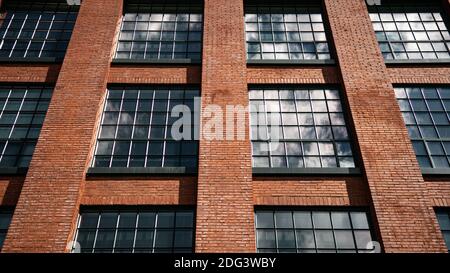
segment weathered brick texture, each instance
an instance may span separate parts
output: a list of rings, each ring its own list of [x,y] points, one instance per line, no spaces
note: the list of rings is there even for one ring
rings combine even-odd
[[[0,83],[47,83],[56,85],[49,111],[27,176],[0,176],[0,206],[17,206],[3,252],[65,252],[67,243],[72,237],[79,206],[138,205],[197,205],[196,252],[255,252],[254,206],[362,206],[371,208],[374,222],[386,252],[446,252],[432,207],[450,207],[450,177],[422,177],[393,92],[392,84],[450,84],[450,68],[446,65],[430,64],[385,66],[370,22],[364,0],[324,0],[327,20],[330,25],[337,54],[337,65],[266,65],[246,65],[243,0],[205,0],[202,65],[122,64],[110,64],[115,45],[123,4],[123,0],[84,0],[63,65],[51,64],[0,63]],[[247,84],[321,84],[342,86],[345,101],[349,108],[353,138],[360,150],[363,175],[350,177],[334,176],[252,177],[250,140],[247,133],[244,140],[223,141],[219,140],[200,140],[199,177],[86,177],[86,172],[91,160],[107,83],[122,84],[201,84],[203,108],[215,103],[223,108],[229,104],[246,106],[248,102]],[[444,5],[450,15],[450,0],[443,0]],[[248,121],[246,116],[245,125],[248,133]],[[208,122],[210,118],[204,117],[202,122]]]
[[[256,247],[254,229],[252,191],[251,150],[248,133],[243,140],[228,141],[224,140],[201,140],[200,147],[197,205],[196,252],[254,252]],[[248,105],[248,97],[246,71],[246,60],[244,36],[243,1],[239,0],[205,0],[204,21],[203,65],[202,70],[202,107],[206,107],[211,104],[216,104],[225,109],[227,105]],[[209,118],[204,118],[202,122],[207,122]],[[245,122],[248,127],[248,116]],[[212,137],[205,134],[204,138]]]
[[[47,115],[25,183],[4,245],[3,252],[64,252],[72,232],[78,211],[86,168],[90,160],[89,156],[96,130],[97,118],[106,88],[107,80],[117,29],[122,10],[122,0],[84,0],[81,8],[67,53],[58,79]]]
[[[326,9],[331,27],[346,94],[347,95],[364,165],[366,178],[369,185],[375,213],[379,226],[380,235],[386,252],[437,252],[445,250],[441,235],[432,208],[432,204],[427,198],[427,190],[401,115],[395,97],[388,73],[376,41],[371,23],[364,0],[325,0]]]

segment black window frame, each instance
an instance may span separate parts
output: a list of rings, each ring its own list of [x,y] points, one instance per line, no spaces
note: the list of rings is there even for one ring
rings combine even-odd
[[[201,64],[202,60],[203,48],[204,20],[204,0],[195,0],[194,3],[191,3],[192,7],[188,7],[190,2],[186,0],[125,0],[122,20],[120,26],[119,34],[116,45],[114,48],[114,56],[111,63],[115,65],[128,64],[160,64],[175,65],[179,64],[190,65],[196,65]],[[145,58],[132,58],[133,48],[132,43],[130,49],[122,52],[125,52],[129,51],[130,57],[128,58],[117,58],[120,43],[127,42],[131,43],[140,42],[144,42],[147,48],[148,44],[152,42],[147,38],[144,40],[137,40],[133,38],[129,40],[123,40],[121,35],[126,13],[129,10],[133,11],[148,10],[148,15],[157,12],[162,14],[171,13],[166,11],[174,10],[174,14],[181,14],[178,11],[177,5],[184,5],[182,4],[188,5],[184,7],[187,11],[186,14],[200,14],[202,18],[200,22],[187,20],[188,25],[193,22],[201,24],[200,37],[200,41],[191,41],[187,38],[179,41],[180,43],[185,42],[186,46],[185,51],[186,57],[182,58],[175,58],[176,49],[174,43],[172,50],[173,57],[171,58]],[[190,58],[187,56],[189,53],[189,43],[199,43],[200,45],[199,58]],[[160,39],[154,41],[159,43],[159,47],[157,53],[159,55],[161,54],[161,48],[162,44],[165,40],[160,35]],[[166,41],[168,42],[176,43],[176,38],[172,39]],[[149,24],[148,26],[146,32],[151,32]],[[137,7],[140,5],[148,5],[148,7]],[[196,12],[189,13],[189,9],[190,9]],[[144,22],[150,23],[150,19]],[[163,30],[159,30],[162,36]],[[126,6],[131,4],[132,8]],[[162,18],[161,24],[165,22]],[[147,50],[146,48],[144,54],[146,54]],[[141,21],[133,21],[137,23]],[[133,32],[137,32],[135,28]]]
[[[48,38],[48,33],[50,33],[50,29],[53,29],[51,24],[47,29],[47,37],[35,40],[35,38],[17,38],[17,36],[12,40],[17,41],[22,40],[29,44],[24,54],[26,55],[32,43],[37,43],[42,42],[41,49],[37,52],[44,53],[44,44],[49,41],[56,44],[54,50],[46,50],[49,52],[55,53],[60,52],[62,56],[36,57],[0,57],[0,63],[62,63],[65,57],[75,26],[78,16],[80,5],[68,5],[66,1],[62,0],[51,0],[50,4],[58,5],[58,9],[49,11],[58,12],[60,8],[68,13],[76,12],[75,16],[72,20],[68,20],[69,15],[66,15],[66,20],[64,20],[64,28],[62,25],[60,30],[61,32],[58,38],[52,39]],[[7,14],[9,8],[15,9],[15,8],[19,7],[19,12],[21,6],[41,4],[39,3],[47,4],[47,2],[42,0],[37,1],[27,0],[20,1],[14,0],[4,0],[0,9],[0,13]],[[66,23],[74,24],[72,28],[65,28]],[[58,21],[54,18],[50,20],[52,23]],[[62,44],[67,44],[62,46],[57,50],[55,49]],[[59,5],[66,5],[65,9],[59,6]],[[36,24],[34,32],[35,32],[39,24]],[[41,12],[48,10],[46,9],[40,9]],[[70,35],[63,39],[64,35]],[[23,28],[22,24],[21,30]]]
[[[435,211],[439,226],[445,241],[449,254],[450,252],[450,208],[436,208]],[[449,226],[444,226],[444,224]],[[443,222],[441,221],[445,221],[445,223]],[[444,218],[446,219],[441,219]]]
[[[295,168],[283,167],[279,168],[275,167],[254,167],[252,162],[252,170],[253,176],[260,177],[287,176],[291,176],[295,177],[300,176],[321,176],[325,175],[340,176],[360,176],[362,163],[358,144],[358,140],[355,136],[353,122],[351,118],[350,110],[345,92],[342,86],[335,84],[248,84],[248,91],[250,97],[250,90],[256,89],[261,90],[261,89],[282,90],[293,90],[297,89],[302,90],[334,90],[338,92],[340,104],[342,108],[343,119],[348,135],[348,140],[352,153],[354,167],[314,167],[316,168],[309,167]],[[251,117],[249,115],[249,134],[251,134]],[[296,142],[303,142],[300,137]],[[253,163],[253,148],[251,152]],[[328,115],[333,112],[326,111]],[[337,140],[331,139],[333,143]],[[249,103],[252,101],[249,96]],[[317,137],[316,141],[321,141]],[[338,157],[336,153],[334,157]]]
[[[417,0],[382,0],[381,5],[367,5],[368,12],[369,14],[374,13],[394,13],[397,11],[401,13],[420,13],[421,11],[427,13],[440,13],[444,23],[450,34],[450,16],[442,1],[435,0],[431,0],[424,4],[423,1]],[[434,58],[410,59],[409,57],[405,59],[389,59],[383,58],[386,65],[404,65],[413,64],[429,65],[450,64],[450,58],[445,58],[441,59],[437,58],[433,59]],[[393,43],[402,43],[402,47],[405,49],[404,53],[407,54],[408,52],[404,46],[404,44],[409,42],[416,43],[424,42],[435,43],[439,42],[444,43],[448,50],[447,52],[450,54],[450,39],[441,41],[425,40],[404,40],[401,39],[393,41]],[[394,51],[391,45],[392,41],[386,39],[385,42],[389,44],[390,51],[393,55]],[[401,31],[396,28],[395,32],[400,33]],[[435,53],[437,52],[434,48],[433,51],[428,51]],[[381,46],[378,46],[381,53],[382,51]],[[381,42],[376,37],[377,43]],[[426,34],[430,30],[424,30]],[[422,51],[418,49],[419,55]],[[405,21],[409,24],[409,20]],[[423,23],[423,20],[419,21]],[[373,20],[372,23],[376,23]],[[383,30],[384,33],[387,32]]]
[[[6,207],[0,207],[0,215],[9,215],[9,223],[7,228],[1,228],[0,226],[0,235],[3,236],[3,240],[6,238],[9,227],[11,223],[14,212],[14,208],[5,206]],[[0,254],[2,249],[4,241],[0,241]]]
[[[101,248],[99,249],[115,251],[121,248],[122,252],[116,252],[114,253],[130,253],[129,250],[136,254],[135,250],[141,250],[141,253],[194,253],[195,249],[196,211],[194,206],[186,206],[182,205],[176,206],[166,205],[149,205],[143,206],[120,205],[116,206],[81,206],[78,216],[73,238],[74,242],[71,252],[77,251],[76,247],[81,247],[81,252],[83,253],[83,249],[81,245],[76,244],[80,230],[85,230],[89,232],[96,232],[92,242],[92,247],[84,248],[92,251],[84,253],[101,253],[101,251],[96,252],[95,244],[97,240],[97,235],[99,231],[105,231],[114,232],[114,239],[112,248]],[[116,248],[117,238],[118,231],[134,231],[133,247],[120,247]],[[171,247],[155,247],[156,233],[159,231],[172,231],[172,240]],[[191,231],[191,247],[175,247],[175,241],[176,231]],[[136,247],[136,240],[139,231],[153,232],[152,247]],[[184,226],[177,227],[176,213],[192,213],[192,224],[190,227]],[[82,218],[82,214],[97,214],[96,227],[80,228]],[[117,214],[115,222],[115,227],[108,227],[104,228],[100,227],[101,218],[100,214]],[[158,226],[156,218],[159,213],[173,213],[172,226]],[[135,226],[120,227],[120,219],[119,214],[136,214],[135,222]],[[139,221],[138,214],[154,214],[153,222],[152,226],[139,226]],[[174,252],[175,249],[189,249],[189,251]],[[161,252],[156,252],[157,249],[166,250]],[[173,251],[168,251],[170,249]],[[122,250],[127,250],[126,252]],[[112,253],[107,251],[107,253]]]
[[[449,143],[449,148],[450,148],[450,137],[439,137],[440,132],[437,128],[442,127],[447,127],[450,131],[450,125],[441,124],[434,120],[433,114],[445,113],[449,123],[450,121],[450,107],[447,111],[444,101],[450,102],[450,92],[449,93],[449,98],[443,97],[439,94],[438,89],[443,88],[450,90],[450,85],[442,84],[396,84],[394,87],[395,96],[405,127],[408,131],[408,136],[411,142],[416,157],[426,157],[431,166],[427,167],[422,166],[418,158],[417,161],[423,175],[428,176],[446,176],[450,175],[450,150],[448,152],[447,160],[449,167],[436,167],[432,156],[446,156],[447,154],[447,150],[444,143]],[[410,95],[406,94],[407,98],[398,98],[397,89],[406,89],[404,88],[416,89],[420,89],[421,93],[421,98],[414,98],[410,99]],[[443,154],[435,154],[431,152],[427,144],[430,143],[439,143],[442,148]],[[429,118],[429,122],[419,124],[415,113],[423,113],[427,114]],[[425,97],[423,91],[425,89],[435,89],[438,94],[438,98]],[[426,108],[426,110],[414,111],[414,107],[411,103],[411,100],[416,101],[421,101]],[[443,110],[430,110],[430,103],[426,100],[431,100],[440,102],[439,105]],[[423,144],[423,148],[425,149],[425,153],[418,153],[414,145],[415,142],[419,142]],[[431,129],[433,133],[437,137],[423,137],[423,134],[429,134],[424,131],[427,128]],[[411,137],[412,131],[410,131],[409,127],[415,127],[416,134],[418,133],[420,137]],[[400,106],[400,100],[408,102],[408,105]],[[406,120],[407,115],[414,120],[414,124]],[[409,107],[409,110],[403,110],[402,107]]]
[[[23,166],[19,165],[20,157],[29,157],[31,162],[34,153],[29,155],[22,153],[26,144],[34,144],[34,148],[39,140],[41,130],[47,114],[49,106],[51,102],[54,90],[54,85],[50,84],[26,83],[0,83],[0,89],[10,90],[11,94],[14,93],[14,89],[21,90],[39,90],[39,98],[33,98],[32,96],[31,102],[36,104],[34,110],[23,110],[22,107],[27,97],[23,96],[13,98],[14,102],[17,102],[21,101],[19,108],[12,110],[5,110],[5,103],[0,110],[0,113],[5,114],[14,115],[14,119],[13,123],[0,120],[1,128],[9,129],[9,137],[0,139],[6,143],[13,142],[22,146],[17,154],[12,154],[9,156],[17,156],[17,157],[13,165],[0,166],[0,174],[7,175],[23,175],[27,173],[29,165]],[[13,131],[16,127],[19,124],[18,128],[27,129],[26,136],[21,138],[12,137]],[[39,109],[41,103],[47,104],[47,108],[45,110]],[[39,131],[38,135],[33,137],[31,129],[37,130]],[[18,123],[19,117],[26,120],[28,116],[29,122],[22,121],[21,123]],[[3,146],[4,151],[0,151],[0,155],[3,157],[7,146]],[[8,101],[11,96],[9,95],[5,98],[5,102]],[[43,95],[45,91],[47,94]]]
[[[244,0],[244,27],[246,48],[246,59],[247,65],[255,65],[259,66],[270,65],[278,65],[282,66],[287,65],[335,65],[337,58],[333,37],[326,10],[323,0],[304,0],[300,3],[294,0],[284,0],[275,2],[268,0]],[[327,44],[328,49],[329,59],[296,59],[298,60],[290,59],[249,59],[248,54],[247,28],[247,23],[245,19],[246,14],[250,11],[254,11],[258,10],[258,5],[267,6],[280,9],[280,13],[286,13],[281,10],[292,8],[292,6],[302,8],[302,5],[307,8],[317,8],[321,10],[322,23],[324,27],[325,39],[326,40],[322,42]],[[315,37],[313,43],[316,43]],[[259,41],[259,45],[263,42]],[[273,53],[276,54],[276,49]],[[314,52],[317,56],[317,51]],[[300,31],[298,31],[298,32],[300,36]],[[275,44],[275,41],[271,42]],[[290,43],[286,41],[285,43]]]
[[[276,248],[261,248],[257,248],[258,253],[264,253],[259,251],[261,249],[269,249],[276,250],[276,253],[280,253],[277,240],[277,230],[292,230],[294,235],[294,243],[295,247],[291,248],[281,248],[285,249],[296,250],[287,253],[301,253],[300,250],[306,250],[306,254],[309,250],[316,253],[322,249],[317,247],[315,235],[316,231],[331,231],[335,248],[323,248],[324,252],[339,253],[344,253],[348,251],[355,251],[359,253],[370,253],[373,249],[358,248],[355,236],[355,231],[369,231],[372,241],[378,241],[377,227],[374,222],[372,214],[369,208],[365,206],[353,206],[349,207],[341,206],[256,206],[254,210],[255,222],[255,238],[258,245],[257,230],[273,230],[275,237],[274,239]],[[354,249],[346,248],[337,249],[336,242],[335,231],[351,231],[353,236]],[[298,247],[297,231],[312,231],[314,242],[314,248],[306,248]],[[332,213],[348,213],[350,223],[350,227],[342,228],[335,228],[333,224]],[[276,223],[275,214],[278,212],[286,212],[291,214],[292,227],[287,227],[277,228]],[[257,213],[272,213],[273,221],[274,225],[273,228],[267,227],[257,228]],[[328,213],[331,226],[327,227],[316,228],[313,218],[313,213]],[[367,228],[354,228],[350,213],[364,213],[366,217],[368,226]],[[294,216],[295,213],[309,213],[311,226],[306,228],[297,228]],[[270,251],[265,253],[275,253]]]
[[[101,139],[101,130],[103,123],[103,119],[107,106],[108,98],[106,95],[102,107],[102,117],[98,123],[98,130],[96,138],[96,143],[91,165],[87,171],[87,177],[104,176],[118,177],[131,176],[197,176],[198,172],[199,150],[199,141],[196,137],[195,133],[196,127],[195,120],[191,127],[191,140],[184,140],[176,141],[167,136],[161,138],[153,139],[149,134],[147,138],[139,139],[136,141],[146,141],[148,146],[146,151],[145,158],[149,157],[148,151],[150,150],[150,142],[181,142],[196,142],[196,166],[147,166],[135,167],[131,166],[125,167],[116,167],[111,165],[112,161],[109,167],[104,167],[96,166],[97,148],[98,144]],[[110,89],[121,90],[125,93],[127,89],[134,90],[150,90],[156,94],[158,90],[168,91],[179,90],[197,92],[199,98],[201,95],[201,87],[197,84],[110,84],[105,91],[108,96]],[[128,138],[120,139],[116,137],[104,140],[116,142],[121,140],[131,142],[136,140],[131,136]],[[154,126],[152,117],[154,112],[153,109],[149,112],[149,124],[144,124],[149,127]],[[193,119],[197,120],[199,125],[198,116],[194,109],[190,109]],[[183,157],[181,153],[175,154],[171,157],[179,156],[180,164]],[[166,118],[165,125],[158,126],[169,126],[170,122]],[[114,127],[119,127],[120,117],[118,121],[115,123]],[[133,122],[133,128],[137,125],[136,117]],[[136,106],[139,107],[139,97],[136,100]],[[114,152],[104,156],[113,157]],[[162,158],[167,156],[163,150]],[[126,156],[131,158],[130,152]],[[156,95],[151,99],[155,101]],[[124,101],[124,96],[119,100]],[[122,109],[117,113],[123,113]],[[170,118],[170,112],[166,115]],[[167,98],[162,100],[169,101]],[[194,98],[191,103],[194,104]],[[119,130],[115,129],[116,133]],[[138,111],[133,113],[139,113]]]

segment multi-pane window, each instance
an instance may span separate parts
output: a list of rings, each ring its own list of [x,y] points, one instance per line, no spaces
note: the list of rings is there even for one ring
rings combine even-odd
[[[441,230],[448,249],[450,253],[450,213],[447,209],[447,211],[438,211],[437,214],[438,221],[440,225]]]
[[[256,212],[256,228],[257,250],[261,253],[331,253],[355,253],[368,252],[368,243],[373,241],[373,236],[370,227],[367,213],[362,211],[333,211],[315,210],[311,211],[307,210],[261,210]]]
[[[388,60],[393,59],[401,60],[414,59],[418,60],[423,59],[450,59],[450,34],[444,18],[444,14],[440,8],[420,8],[385,6],[372,6],[370,15],[377,38],[384,58]]]
[[[422,168],[450,168],[450,115],[450,88],[446,87],[397,87],[395,92],[400,108],[417,156],[419,163]]]
[[[79,219],[75,240],[78,243],[82,253],[174,253],[188,253],[193,252],[194,222],[194,215],[193,210],[181,209],[166,209],[152,210],[141,209],[137,210],[88,210],[81,213]]]
[[[10,86],[0,85],[0,167],[28,167],[30,161],[42,127],[52,94],[53,89],[45,86]]]
[[[265,3],[249,1],[246,5],[245,25],[246,29],[247,55],[249,60],[325,60],[330,59],[330,51],[320,5],[315,4],[306,6],[303,2],[299,5],[277,5]]]
[[[12,213],[8,211],[4,211],[0,210],[0,251],[2,247],[11,221],[12,217]]]
[[[115,59],[158,59],[162,60],[183,59],[189,59],[197,61],[201,60],[202,28],[202,23],[203,19],[202,10],[203,6],[201,1],[189,1],[185,0],[173,1],[168,0],[164,1],[127,1],[123,18],[120,35]]]
[[[108,89],[98,139],[93,167],[180,167],[197,168],[198,142],[194,138],[196,132],[194,106],[194,99],[199,96],[199,90],[195,88],[179,86],[129,86],[125,87],[112,87]],[[172,125],[185,116],[172,116],[174,107],[183,107],[190,110],[190,123],[181,125],[180,131]],[[183,133],[181,141],[179,136],[174,136],[171,132],[178,132]],[[186,130],[190,130],[188,134]]]
[[[69,5],[64,1],[52,0],[54,1],[6,1],[5,6],[5,18],[0,17],[0,58],[51,58],[62,59],[65,54],[77,16],[79,6]]]
[[[331,168],[335,167],[350,168],[355,168],[353,154],[339,93],[337,89],[313,89],[286,87],[251,88],[250,93],[250,111],[251,135],[253,151],[253,167],[298,168]]]

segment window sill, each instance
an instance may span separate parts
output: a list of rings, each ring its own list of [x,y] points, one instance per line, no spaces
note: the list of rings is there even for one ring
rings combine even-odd
[[[450,168],[422,168],[421,170],[423,175],[438,176],[450,176]]]
[[[170,65],[177,64],[200,64],[202,60],[184,59],[113,59],[112,64],[166,64]]]
[[[409,60],[385,60],[385,64],[390,65],[435,65],[450,64],[450,59],[411,59]]]
[[[337,63],[333,60],[247,60],[247,64],[250,65],[334,65]]]
[[[58,63],[62,62],[62,60],[57,58],[52,57],[36,58],[12,58],[0,57],[0,63]]]
[[[147,168],[143,167],[136,167],[130,168],[114,167],[110,168],[102,167],[94,167],[88,169],[87,173],[87,177],[102,176],[183,176],[185,175],[190,176],[197,175],[197,168],[175,167],[151,167]]]
[[[26,175],[28,170],[28,168],[26,167],[0,167],[0,175]]]
[[[326,175],[360,175],[361,173],[360,168],[253,168],[253,175],[258,176],[274,176],[272,175],[281,176],[286,176],[309,175],[314,175],[312,176],[319,175],[319,176]]]

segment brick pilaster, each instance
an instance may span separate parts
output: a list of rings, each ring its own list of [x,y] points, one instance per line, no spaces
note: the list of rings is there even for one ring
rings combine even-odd
[[[386,252],[442,252],[446,251],[434,214],[431,203],[427,198],[426,187],[410,141],[395,97],[393,88],[376,40],[364,0],[325,0],[326,11],[328,15],[346,94],[348,98],[351,113],[355,126],[365,170],[365,174],[368,182],[373,202],[373,206],[379,226],[380,235]]]
[[[247,133],[245,140],[228,141],[224,140],[201,140],[200,145],[197,208],[196,252],[255,252],[254,216],[252,194],[251,151],[250,141]],[[248,95],[246,79],[246,59],[244,33],[243,0],[205,0],[202,78],[202,108],[206,107],[211,104],[216,104],[224,110],[227,105],[248,105]],[[202,118],[203,123],[208,122],[211,118]],[[248,116],[244,124],[248,127]]]
[[[44,125],[14,215],[3,250],[5,252],[64,252],[76,222],[86,169],[90,161],[90,157],[95,137],[97,119],[105,92],[117,27],[120,21],[123,0],[83,0],[71,40],[53,95]]]

